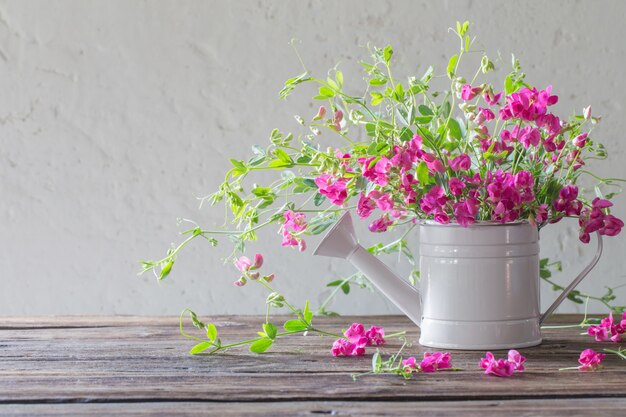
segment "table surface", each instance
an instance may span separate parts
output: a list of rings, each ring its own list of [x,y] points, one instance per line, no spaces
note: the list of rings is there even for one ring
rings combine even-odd
[[[372,349],[365,357],[333,358],[330,353],[332,338],[299,335],[282,338],[265,354],[251,354],[245,347],[214,356],[194,357],[187,353],[193,342],[180,337],[177,318],[169,317],[18,317],[0,318],[0,416],[42,415],[199,415],[234,416],[238,415],[307,416],[324,414],[366,416],[374,415],[413,416],[418,414],[449,416],[557,415],[561,416],[626,415],[626,362],[613,355],[606,356],[604,369],[596,372],[558,371],[561,367],[576,366],[579,352],[590,347],[599,350],[616,345],[596,343],[577,328],[544,330],[544,344],[538,347],[519,350],[527,357],[527,371],[507,379],[484,375],[477,365],[483,352],[453,351],[453,364],[462,371],[416,375],[409,381],[395,375],[365,376],[354,382],[351,374],[370,370]],[[355,321],[383,326],[387,333],[408,330],[407,338],[414,343],[406,352],[417,357],[427,350],[417,344],[419,330],[404,317],[396,316],[343,317],[315,319],[317,327],[338,332]],[[265,318],[250,316],[211,316],[224,342],[253,337]],[[400,345],[399,339],[393,339],[380,350],[385,356],[396,352]],[[579,323],[581,316],[559,316],[552,322]]]

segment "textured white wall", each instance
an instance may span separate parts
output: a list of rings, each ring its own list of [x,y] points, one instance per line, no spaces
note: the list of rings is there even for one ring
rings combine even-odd
[[[221,209],[197,208],[197,197],[215,190],[228,166],[227,157],[245,158],[251,144],[264,144],[272,128],[296,129],[293,113],[313,114],[308,94],[296,94],[284,103],[276,98],[283,81],[301,70],[288,41],[293,37],[301,39],[300,52],[310,68],[320,74],[340,61],[348,84],[361,85],[356,62],[364,53],[364,44],[395,45],[398,73],[421,74],[431,62],[442,66],[457,46],[445,30],[457,20],[471,19],[482,46],[494,57],[499,50],[508,66],[510,51],[517,53],[531,81],[541,86],[552,83],[560,97],[559,110],[564,115],[591,103],[595,114],[606,115],[594,136],[607,144],[612,160],[598,168],[601,173],[626,177],[624,129],[626,32],[623,27],[626,1],[556,1],[499,2],[495,1],[162,1],[94,0],[54,1],[13,0],[0,2],[0,314],[103,313],[174,314],[187,306],[203,313],[263,312],[265,295],[256,287],[233,288],[234,268],[222,264],[228,243],[215,250],[198,241],[178,259],[172,279],[158,286],[151,275],[137,278],[138,260],[161,255],[176,238],[176,217],[191,218],[206,226],[221,224]],[[348,265],[281,248],[276,234],[268,231],[263,249],[269,266],[277,271],[277,286],[297,303],[310,294],[315,302],[324,283],[352,270]],[[563,259],[566,272],[556,278],[564,282],[592,255],[577,242],[574,222],[546,230],[542,238],[542,253]],[[581,288],[598,293],[606,285],[624,282],[625,237],[607,240],[606,256]],[[342,313],[376,313],[397,311],[377,295],[362,291],[334,305]],[[626,200],[623,195],[616,200],[618,217],[626,218]],[[556,295],[545,288],[544,305]],[[626,289],[620,290],[620,299],[626,304]],[[560,311],[572,311],[572,304]]]

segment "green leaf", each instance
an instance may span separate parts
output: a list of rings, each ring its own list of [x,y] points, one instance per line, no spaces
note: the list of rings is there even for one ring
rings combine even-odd
[[[349,282],[345,282],[341,287],[342,290],[346,295],[350,293],[350,286]]]
[[[317,193],[314,197],[314,205],[318,207],[325,201],[326,198],[327,197],[319,193]]]
[[[305,301],[305,306],[303,312],[303,316],[306,322],[307,321],[310,325],[313,315],[313,314],[310,310],[310,304],[308,300]]]
[[[274,151],[275,156],[280,160],[286,163],[291,164],[293,163],[293,161],[289,155],[282,149],[278,148],[277,147]]]
[[[540,259],[539,265],[541,269],[545,268],[548,264],[549,262],[549,258],[544,258]]]
[[[384,77],[380,77],[382,78],[373,78],[369,80],[369,84],[373,86],[381,86],[385,85],[388,81],[388,78]]]
[[[514,84],[512,78],[512,74],[510,74],[506,76],[505,81],[505,91],[506,95],[508,95],[514,92]]]
[[[387,45],[384,49],[383,53],[384,59],[387,64],[389,64],[390,61],[393,54],[393,50],[391,46],[392,45]]]
[[[380,93],[376,92],[370,92],[371,98],[372,96],[371,105],[374,106],[375,106],[379,104],[384,100],[384,96]]]
[[[423,104],[422,104],[418,106],[418,110],[422,115],[427,116],[433,116],[434,114],[432,110],[427,106]]]
[[[418,180],[421,185],[426,185],[430,183],[430,177],[428,172],[428,168],[425,162],[421,161],[418,165],[416,169],[416,173]]]
[[[336,280],[334,281],[330,282],[325,286],[329,287],[332,287],[340,285],[343,281],[344,280]]]
[[[300,320],[293,319],[295,320],[289,320],[285,322],[283,326],[285,330],[290,331],[303,331],[308,329],[308,326]]]
[[[374,372],[379,372],[382,366],[382,359],[380,353],[377,348],[377,351],[373,354],[372,359],[372,371]]]
[[[189,353],[193,355],[200,353],[210,348],[213,344],[209,342],[203,341],[192,347]]]
[[[267,338],[263,338],[256,341],[250,345],[249,350],[254,353],[262,353],[264,352],[272,346],[273,342],[273,340]]]
[[[319,89],[319,96],[321,96],[325,98],[331,98],[335,96],[335,91],[330,88],[325,86],[321,86]]]
[[[216,340],[217,336],[217,329],[215,325],[210,323],[208,324],[207,325],[207,337],[213,342]]]
[[[276,336],[277,332],[277,328],[276,327],[273,323],[269,322],[263,324],[263,329],[268,338],[274,340]]]
[[[340,87],[341,85],[342,87],[344,81],[343,74],[341,71],[337,70],[335,74],[335,78]]]
[[[546,278],[550,278],[552,275],[550,271],[545,269],[541,269],[540,272],[540,277],[545,279]]]
[[[462,133],[461,128],[459,122],[455,119],[450,119],[448,124],[449,132],[450,136],[451,136],[455,139],[460,140],[462,137]]]
[[[458,59],[458,55],[454,54],[450,59],[447,66],[447,73],[449,78],[451,79],[455,76],[455,72],[456,66]]]
[[[171,260],[164,266],[163,266],[159,275],[159,280],[163,280],[164,279],[168,276],[171,271],[174,262],[175,261]]]

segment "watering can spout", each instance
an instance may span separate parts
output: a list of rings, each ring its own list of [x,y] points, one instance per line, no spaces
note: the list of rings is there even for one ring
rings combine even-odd
[[[385,264],[360,245],[356,237],[350,212],[346,212],[325,236],[314,252],[314,255],[318,255],[346,259],[358,269],[388,298],[408,317],[419,326],[421,322],[422,311],[421,304],[421,297],[418,290],[398,276]]]

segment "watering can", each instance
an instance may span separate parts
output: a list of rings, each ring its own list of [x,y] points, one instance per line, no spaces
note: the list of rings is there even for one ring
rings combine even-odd
[[[479,223],[464,228],[456,224],[444,225],[428,221],[420,223],[420,278],[418,289],[396,275],[390,268],[360,245],[356,237],[350,212],[346,212],[325,236],[313,254],[346,259],[358,269],[392,302],[421,329],[419,343],[424,346],[449,349],[479,350],[521,348],[541,344],[540,326],[592,269],[597,264],[602,252],[602,237],[597,233],[597,250],[593,259],[544,313],[540,313],[539,250],[539,229],[527,222],[505,224]]]

